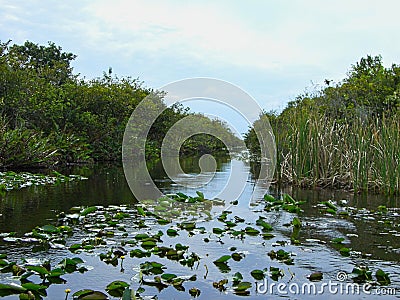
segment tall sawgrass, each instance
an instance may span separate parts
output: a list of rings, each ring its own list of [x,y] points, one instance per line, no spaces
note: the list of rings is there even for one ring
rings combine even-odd
[[[301,186],[312,186],[342,188],[351,189],[355,191],[372,191],[393,194],[400,193],[400,118],[396,117],[386,118],[350,118],[334,119],[330,116],[313,113],[296,112],[290,116],[290,122],[286,121],[282,123],[272,123],[276,140],[278,153],[276,177],[281,181],[288,182]]]

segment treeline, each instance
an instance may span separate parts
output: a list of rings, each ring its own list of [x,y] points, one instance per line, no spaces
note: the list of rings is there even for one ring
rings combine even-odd
[[[279,114],[272,112],[266,113],[274,132],[277,145],[277,167],[275,175],[277,182],[288,183],[306,187],[316,186],[323,187],[343,188],[356,191],[372,191],[393,194],[400,194],[400,66],[394,64],[388,68],[384,67],[380,56],[367,56],[352,66],[345,79],[335,84],[325,79],[325,87],[310,94],[300,95]],[[253,128],[247,133],[245,141],[254,157],[258,157],[259,145]]]
[[[146,156],[150,158],[159,156],[162,140],[169,128],[177,121],[191,114],[187,109],[178,105],[167,108],[162,100],[164,94],[146,87],[137,79],[115,77],[110,69],[108,73],[104,72],[101,77],[90,80],[82,79],[78,74],[74,74],[71,64],[77,56],[71,53],[63,52],[61,47],[51,42],[44,46],[27,41],[22,46],[0,41],[0,168],[21,168],[40,167],[73,162],[110,161],[120,160],[123,135],[127,121],[137,105],[151,93],[158,96],[158,104],[165,107],[163,114],[156,120],[149,133],[146,145]],[[181,152],[195,154],[199,148],[204,153],[220,150],[225,148],[221,141],[212,137],[194,136]],[[236,139],[227,127],[204,117],[204,124],[214,126],[228,135],[233,144]]]

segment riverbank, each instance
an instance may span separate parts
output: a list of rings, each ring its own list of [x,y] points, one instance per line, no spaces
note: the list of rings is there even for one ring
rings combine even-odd
[[[352,67],[347,78],[334,86],[328,85],[312,93],[299,96],[293,101],[279,114],[272,112],[264,114],[268,119],[274,133],[277,147],[277,166],[275,176],[276,181],[280,183],[288,183],[302,187],[337,188],[351,190],[355,192],[371,192],[391,195],[400,193],[400,99],[398,91],[400,90],[400,66],[394,65],[390,68],[383,67],[381,59],[368,57]],[[257,161],[260,149],[254,128],[247,133],[245,141],[253,156]],[[264,122],[261,118],[258,122]]]

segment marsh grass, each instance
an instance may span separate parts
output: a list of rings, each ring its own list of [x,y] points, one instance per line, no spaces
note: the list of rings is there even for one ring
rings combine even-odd
[[[337,120],[325,115],[315,114],[306,114],[299,112],[292,115],[289,127],[271,123],[274,129],[278,151],[277,170],[276,178],[282,182],[289,182],[301,186],[312,186],[342,188],[354,190],[355,192],[364,191],[382,192],[388,194],[395,194],[400,192],[400,131],[399,118],[385,118],[375,119],[357,118]]]

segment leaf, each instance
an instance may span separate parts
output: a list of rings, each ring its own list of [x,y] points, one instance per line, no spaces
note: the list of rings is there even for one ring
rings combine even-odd
[[[273,228],[270,224],[266,222],[260,217],[259,218],[256,222],[256,225],[263,227],[263,230],[266,231],[272,231],[273,229]]]
[[[245,229],[245,233],[249,235],[258,235],[260,233],[257,229],[250,227],[246,227]]]
[[[382,269],[378,269],[375,274],[376,277],[378,282],[381,284],[386,285],[391,283],[389,276],[389,274],[385,273]]]
[[[276,236],[270,233],[262,233],[262,237],[265,239],[270,239]]]
[[[49,225],[45,225],[41,227],[41,230],[47,233],[57,233],[61,230],[53,225],[47,224]]]
[[[136,292],[132,289],[128,288],[126,288],[123,293],[122,298],[121,300],[135,300],[137,299],[135,293]]]
[[[88,207],[81,211],[80,215],[83,216],[85,216],[96,211],[97,211],[97,207],[93,206],[89,207]]]
[[[232,256],[232,259],[236,261],[240,261],[243,257],[244,256],[238,253],[234,253],[230,256]]]
[[[196,191],[196,193],[202,201],[203,200],[205,199],[205,198],[203,193],[199,191]]]
[[[147,241],[145,241],[140,245],[145,249],[150,249],[155,247],[156,246],[156,242],[155,242],[151,240]]]
[[[252,284],[249,282],[241,282],[235,287],[235,291],[244,291],[250,288],[251,288]]]
[[[346,239],[344,238],[335,238],[331,240],[331,243],[339,244],[343,244],[341,243]]]
[[[302,226],[302,224],[299,218],[295,217],[294,217],[292,221],[293,226],[297,228],[303,227]]]
[[[129,287],[129,284],[123,281],[117,281],[119,280],[115,281],[114,281],[107,285],[106,290],[109,291],[113,290],[118,289]]]
[[[216,234],[221,234],[226,230],[219,228],[213,228],[213,233]]]
[[[264,196],[264,200],[268,201],[269,202],[275,202],[276,200],[272,195],[266,194]]]
[[[179,235],[177,231],[177,230],[170,228],[167,230],[167,235],[173,237]]]
[[[29,282],[27,283],[22,284],[22,287],[28,290],[33,291],[46,290],[47,288],[47,286],[36,284]]]
[[[26,291],[27,289],[20,285],[14,284],[16,283],[4,284],[0,283],[0,290],[8,290],[13,291],[17,293]]]
[[[72,295],[73,297],[73,299],[82,300],[107,300],[108,298],[108,296],[101,292],[88,289],[84,289],[76,292]]]
[[[45,268],[42,266],[29,266],[29,265],[25,267],[28,271],[29,270],[33,271],[41,275],[45,275],[49,274],[49,271]]]
[[[308,277],[309,280],[312,281],[319,281],[323,279],[323,273],[321,272],[315,272],[311,274]]]
[[[286,203],[290,203],[295,204],[296,202],[289,194],[285,193],[283,195],[283,201]]]
[[[265,276],[264,271],[257,269],[254,270],[250,272],[252,273],[250,273],[253,278],[257,280],[261,280],[264,279]]]
[[[137,240],[142,240],[150,237],[148,236],[150,235],[144,234],[138,234],[133,237]]]
[[[166,281],[168,282],[169,281],[175,278],[177,278],[177,275],[168,273],[165,273],[161,275],[161,278]]]
[[[223,256],[222,256],[218,259],[213,262],[215,263],[224,263],[228,261],[231,257],[230,255],[225,255]]]
[[[331,208],[330,209],[335,211],[336,212],[338,208],[330,201],[325,201],[321,203],[324,204],[327,208]]]
[[[350,249],[346,247],[342,247],[339,251],[341,255],[345,256],[349,256],[350,254],[351,249],[350,251]]]
[[[200,290],[194,287],[189,289],[189,294],[193,297],[195,298],[199,296],[201,292]]]
[[[146,216],[146,214],[143,208],[139,206],[135,207],[137,208],[137,211],[139,215]]]

